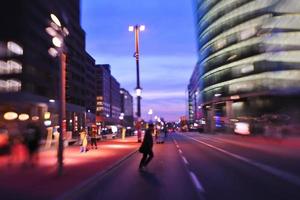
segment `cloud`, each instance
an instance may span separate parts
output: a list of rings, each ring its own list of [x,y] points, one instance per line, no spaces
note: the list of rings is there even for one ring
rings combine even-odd
[[[149,100],[165,99],[174,98],[180,98],[185,97],[185,95],[184,91],[180,90],[181,91],[164,91],[160,90],[162,91],[148,91],[143,93],[143,98]]]

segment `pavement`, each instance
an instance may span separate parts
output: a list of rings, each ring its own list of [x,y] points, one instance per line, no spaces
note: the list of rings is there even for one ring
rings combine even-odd
[[[85,153],[79,153],[80,147],[78,146],[69,146],[64,149],[64,169],[62,177],[57,177],[57,160],[56,156],[57,152],[54,148],[46,150],[44,149],[39,152],[39,157],[38,162],[35,166],[23,165],[26,154],[24,147],[20,145],[15,148],[13,156],[0,156],[0,190],[1,198],[6,200],[15,199],[21,200],[22,199],[55,199],[62,195],[79,187],[84,183],[90,181],[92,177],[97,177],[109,170],[121,161],[134,154],[137,150],[140,144],[137,141],[136,136],[128,137],[124,140],[120,139],[109,140],[98,142],[98,149],[92,149]]]

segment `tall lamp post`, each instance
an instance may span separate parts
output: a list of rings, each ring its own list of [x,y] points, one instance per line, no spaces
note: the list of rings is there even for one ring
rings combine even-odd
[[[52,37],[52,42],[54,46],[49,49],[48,51],[51,56],[55,57],[59,57],[60,63],[60,75],[59,104],[59,121],[60,131],[57,154],[57,161],[58,165],[57,168],[58,176],[61,176],[63,172],[63,136],[65,135],[66,127],[66,98],[65,100],[66,94],[65,88],[66,84],[66,60],[65,45],[64,40],[67,35],[69,35],[67,28],[62,26],[60,21],[53,13],[49,16],[51,17],[50,26],[46,28],[46,32]]]
[[[141,129],[140,131],[141,125],[141,97],[142,89],[140,85],[139,68],[139,35],[140,31],[144,31],[145,29],[145,25],[136,25],[134,26],[129,26],[129,28],[128,30],[135,33],[135,51],[134,56],[136,59],[136,66],[137,84],[136,88],[137,104],[137,117],[138,119],[136,127],[137,127],[138,135],[138,142],[141,142]]]

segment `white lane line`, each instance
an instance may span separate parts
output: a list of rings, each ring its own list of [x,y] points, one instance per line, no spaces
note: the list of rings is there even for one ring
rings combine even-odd
[[[197,142],[207,146],[223,153],[230,156],[247,163],[269,173],[281,178],[287,181],[297,185],[300,186],[300,177],[297,176],[279,169],[265,164],[260,163],[245,157],[235,154],[225,150],[212,145],[198,140],[190,137],[189,138]]]
[[[203,193],[204,191],[205,193],[204,187],[203,189],[202,185],[194,173],[190,171],[189,173],[193,182],[195,186],[199,191]]]
[[[179,145],[177,145],[175,146],[179,149],[180,148]]]
[[[189,165],[189,163],[185,157],[183,156],[181,156],[182,159],[186,165]]]
[[[183,154],[182,150],[180,149],[178,149],[179,153],[182,154]]]

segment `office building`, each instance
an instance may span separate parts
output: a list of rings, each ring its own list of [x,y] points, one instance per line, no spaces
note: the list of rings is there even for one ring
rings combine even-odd
[[[120,89],[121,99],[121,114],[123,118],[123,125],[127,127],[133,127],[134,120],[133,111],[133,98],[132,96],[126,89],[122,88]]]
[[[205,119],[206,128],[212,131],[216,129],[228,126],[234,121],[245,119],[261,119],[267,115],[285,115],[291,117],[291,122],[295,122],[300,116],[298,103],[300,95],[300,72],[299,68],[300,60],[300,2],[296,0],[287,0],[283,1],[273,0],[226,0],[222,1],[216,0],[197,0],[196,7],[198,55],[199,59],[190,81],[189,88],[189,100],[192,107],[189,111],[190,118],[197,120]]]

